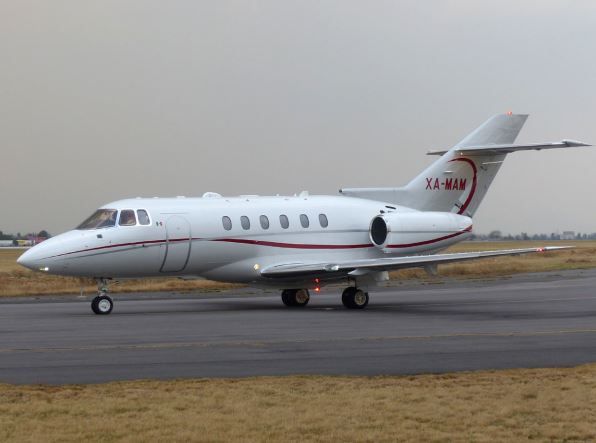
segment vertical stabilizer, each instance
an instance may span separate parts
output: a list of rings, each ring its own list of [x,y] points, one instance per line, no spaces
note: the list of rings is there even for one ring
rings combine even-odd
[[[528,117],[528,114],[502,114],[492,117],[453,147],[458,148],[464,147],[509,144],[513,144]]]
[[[468,216],[473,216],[484,197],[505,158],[506,154],[488,151],[484,153],[476,153],[469,155],[458,152],[458,148],[481,146],[512,144],[515,140],[526,120],[528,115],[504,114],[492,117],[439,158],[408,184],[404,189],[408,195],[407,199],[409,204],[416,209],[428,211],[437,211],[452,212]]]
[[[395,203],[422,211],[432,211],[451,212],[472,217],[476,211],[498,171],[508,151],[503,151],[503,146],[510,146],[515,140],[528,116],[508,113],[492,117],[449,150],[432,152],[442,156],[404,187],[398,188],[347,188],[340,191],[344,195]],[[478,146],[481,149],[470,149]],[[499,145],[500,149],[493,149]]]

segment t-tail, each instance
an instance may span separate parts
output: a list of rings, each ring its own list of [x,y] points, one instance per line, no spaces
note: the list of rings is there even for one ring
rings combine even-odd
[[[584,143],[570,140],[547,143],[525,144],[513,144],[529,115],[507,113],[492,117],[449,150],[429,151],[428,155],[440,155],[439,159],[433,163],[404,187],[396,188],[344,188],[339,191],[344,195],[393,203],[424,211],[452,212],[470,217],[474,215],[502,164],[507,154],[517,151],[590,146]]]

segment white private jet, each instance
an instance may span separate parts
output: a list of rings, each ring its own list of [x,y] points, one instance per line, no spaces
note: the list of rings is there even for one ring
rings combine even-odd
[[[547,251],[560,247],[533,248],[461,253],[439,253],[446,248],[469,237],[472,231],[472,218],[507,154],[517,151],[589,146],[584,143],[567,140],[551,143],[513,144],[528,116],[509,113],[493,117],[449,150],[428,152],[441,157],[403,188],[343,188],[337,196],[311,196],[304,192],[294,196],[259,197],[255,196],[223,197],[216,193],[205,193],[202,198],[141,198],[121,200],[103,206],[75,229],[52,238],[28,250],[18,259],[18,263],[33,270],[68,276],[91,277],[97,280],[99,294],[92,300],[92,311],[97,314],[110,314],[114,303],[107,293],[109,280],[118,279],[169,276],[208,279],[282,289],[281,297],[284,305],[303,308],[309,301],[309,291],[331,283],[346,282],[349,286],[343,291],[342,302],[349,309],[363,309],[369,302],[368,287],[388,279],[388,270],[421,267],[432,273],[439,264],[489,257]]]

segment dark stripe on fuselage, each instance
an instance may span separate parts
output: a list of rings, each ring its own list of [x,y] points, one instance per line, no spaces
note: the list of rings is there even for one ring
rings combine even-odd
[[[85,252],[90,252],[121,247],[126,247],[150,244],[150,245],[163,244],[170,242],[201,241],[223,242],[254,245],[283,248],[302,249],[351,249],[372,247],[372,244],[335,245],[331,244],[302,244],[275,242],[270,241],[258,240],[227,238],[206,239],[202,238],[177,238],[179,239],[159,240],[152,240],[124,243],[91,248],[64,253],[48,257],[46,258],[52,258],[65,256]]]
[[[226,238],[222,239],[216,239],[211,241],[254,245],[263,246],[283,248],[302,249],[347,249],[368,248],[373,246],[371,243],[365,244],[337,245],[329,244],[326,245],[322,244],[300,244],[276,242],[259,240],[237,239]]]
[[[434,239],[418,242],[407,244],[402,244],[388,245],[385,247],[394,249],[414,247],[427,245],[431,244],[452,238],[463,234],[467,232],[471,232],[473,226],[470,226],[464,230],[445,236]]]
[[[148,240],[136,242],[130,242],[91,248],[64,253],[48,257],[46,258],[52,258],[64,256],[78,253],[83,252],[89,252],[119,247],[134,246],[142,245],[147,244],[155,244],[164,243],[167,241],[165,240]],[[187,241],[190,239],[188,238],[181,239],[170,239],[169,242]]]
[[[168,242],[201,241],[206,241],[230,243],[281,248],[312,250],[329,250],[352,249],[360,249],[374,247],[373,243],[361,244],[316,244],[294,243],[277,242],[261,240],[257,240],[233,238],[217,238],[213,239],[197,238],[179,238],[167,240],[165,239],[122,243],[91,248],[69,252],[48,257],[47,258],[61,257],[84,252],[91,252],[115,248],[136,246],[143,245],[152,245],[165,244]],[[402,244],[388,245],[387,248],[395,249],[422,246],[431,244],[452,238],[471,231],[472,225],[464,230],[459,232],[433,239],[409,244]]]

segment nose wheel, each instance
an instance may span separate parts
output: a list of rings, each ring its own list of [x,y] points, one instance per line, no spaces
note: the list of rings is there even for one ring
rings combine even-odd
[[[110,314],[113,308],[114,304],[112,298],[107,295],[108,289],[108,284],[107,280],[103,279],[98,279],[98,295],[92,300],[91,305],[92,310],[95,314],[100,315],[105,315]]]
[[[113,306],[113,300],[106,294],[96,296],[92,301],[91,306],[93,312],[98,315],[106,315],[112,312]]]
[[[348,287],[343,291],[342,296],[342,302],[345,307],[349,309],[364,309],[367,305],[369,301],[369,297],[368,293],[361,290],[355,287]]]

